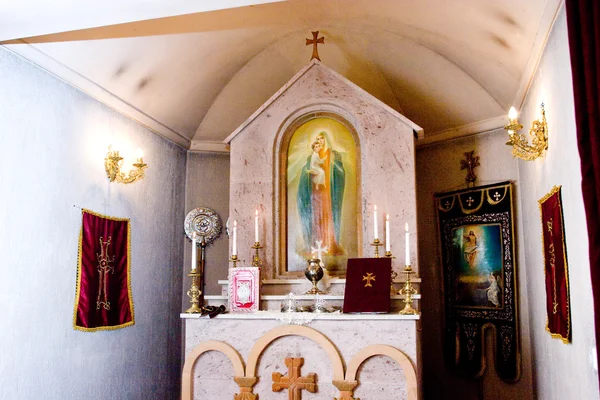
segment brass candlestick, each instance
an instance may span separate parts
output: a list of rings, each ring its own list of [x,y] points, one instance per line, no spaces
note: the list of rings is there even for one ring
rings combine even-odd
[[[379,251],[379,247],[382,246],[382,245],[378,238],[375,238],[373,243],[370,245],[375,247],[375,251],[374,258],[380,258]]]
[[[410,279],[410,275],[414,273],[410,265],[406,265],[403,272],[406,273],[406,281],[404,287],[400,290],[400,294],[403,294],[405,297],[404,301],[406,306],[398,314],[405,315],[415,315],[419,312],[412,307],[412,296],[418,292],[414,289],[411,283]]]
[[[391,295],[396,295],[398,292],[394,286],[394,279],[398,276],[397,272],[393,269],[393,265],[392,267],[391,274],[390,294]],[[386,251],[385,253],[385,257],[393,259],[397,258],[392,255],[391,251]]]
[[[192,280],[192,284],[190,290],[187,291],[187,294],[190,299],[191,307],[184,312],[189,313],[201,313],[203,309],[199,306],[202,293],[199,284],[201,275],[196,269],[192,269],[188,276],[190,276]]]
[[[253,246],[252,245],[252,249],[255,249],[255,253],[253,258],[252,265],[254,267],[259,267],[259,269],[262,265],[262,261],[260,260],[259,253],[259,249],[260,249],[264,248],[260,245],[260,242],[255,242]]]
[[[197,269],[197,265],[193,265],[188,276],[191,277],[191,288],[187,292],[187,294],[190,299],[191,307],[184,312],[189,313],[202,313],[202,307],[198,305],[203,302],[202,298],[203,292],[203,279],[205,260],[205,249],[207,244],[204,236],[202,236],[200,243],[201,250],[200,265],[200,270]],[[196,247],[193,251],[197,251]]]
[[[237,262],[240,261],[237,256],[237,255],[233,254],[235,255],[232,255],[229,261],[233,263],[233,268],[236,268],[237,266]]]

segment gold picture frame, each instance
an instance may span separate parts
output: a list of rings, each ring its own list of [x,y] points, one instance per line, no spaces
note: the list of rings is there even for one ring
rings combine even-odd
[[[338,255],[336,260],[332,260],[332,256],[323,257],[327,268],[332,266],[331,260],[337,262],[329,271],[334,275],[341,277],[345,276],[345,266],[347,258],[362,257],[362,210],[360,206],[361,192],[361,155],[359,138],[356,130],[352,124],[340,115],[330,112],[310,112],[299,117],[290,124],[284,131],[279,147],[280,151],[275,151],[278,168],[275,178],[278,188],[278,208],[274,217],[278,221],[276,234],[279,239],[277,259],[278,263],[277,274],[279,278],[294,278],[303,276],[307,263],[301,258],[307,259],[309,249],[307,240],[304,241],[304,251],[301,255],[290,250],[290,244],[296,249],[298,243],[294,242],[294,238],[290,238],[290,232],[299,235],[298,227],[292,216],[297,219],[299,211],[290,208],[290,202],[297,193],[291,193],[290,182],[299,179],[297,175],[291,178],[290,169],[297,173],[300,165],[304,164],[306,168],[308,163],[301,155],[305,156],[311,152],[307,147],[310,143],[304,139],[304,147],[295,160],[294,168],[290,168],[289,162],[290,156],[294,156],[294,149],[290,150],[290,144],[294,144],[294,135],[301,129],[310,125],[314,126],[316,130],[311,133],[302,133],[312,139],[318,135],[318,126],[330,124],[346,131],[346,139],[351,138],[353,148],[349,150],[351,160],[345,159],[350,173],[346,175],[346,184],[353,192],[349,195],[345,189],[341,217],[345,219],[337,226],[339,235],[346,235],[341,241],[346,245],[351,241],[350,247],[343,256]],[[350,140],[345,140],[345,149],[348,150]],[[334,137],[333,142],[338,142]]]

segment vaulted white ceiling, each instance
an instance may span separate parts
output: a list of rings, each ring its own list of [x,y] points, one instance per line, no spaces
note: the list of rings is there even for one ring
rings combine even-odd
[[[8,48],[22,55],[179,144],[193,149],[224,150],[222,141],[309,61],[312,49],[304,43],[312,30],[319,30],[326,42],[318,47],[324,63],[424,128],[424,143],[497,128],[503,125],[505,112],[513,104],[518,107],[523,99],[561,0],[364,0],[218,1],[120,2],[109,0],[97,5],[78,6],[63,14],[41,3],[35,6],[36,12],[25,14],[26,3],[0,16],[0,37]],[[4,19],[14,13],[11,24],[4,24]],[[111,11],[107,4],[120,7],[120,12]]]

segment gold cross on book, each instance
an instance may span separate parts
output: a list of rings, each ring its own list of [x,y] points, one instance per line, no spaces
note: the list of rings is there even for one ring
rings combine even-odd
[[[364,287],[372,287],[371,281],[376,281],[376,276],[372,273],[368,272],[363,278],[362,280],[364,281],[366,280],[367,282]]]
[[[300,370],[304,362],[304,358],[293,358],[289,357],[285,359],[285,363],[288,368],[288,375],[284,376],[277,372],[273,372],[272,377],[273,382],[272,387],[273,392],[278,392],[288,388],[288,400],[301,400],[301,391],[306,390],[314,394],[317,390],[316,380],[317,380],[316,374],[310,372],[307,377],[302,377]]]
[[[306,44],[307,46],[312,44],[313,46],[313,50],[311,60],[316,58],[317,60],[321,61],[318,54],[318,47],[317,49],[318,44],[324,44],[324,37],[318,38],[319,31],[312,31],[313,39],[306,39]]]

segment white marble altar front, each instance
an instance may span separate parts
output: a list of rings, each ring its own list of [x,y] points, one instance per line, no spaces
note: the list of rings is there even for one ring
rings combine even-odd
[[[318,392],[302,394],[305,400],[332,398],[351,400],[357,398],[378,400],[419,399],[420,315],[400,316],[397,311],[404,306],[404,295],[391,295],[391,312],[387,314],[357,315],[339,313],[281,313],[281,303],[287,293],[294,292],[300,305],[313,304],[313,296],[302,295],[311,285],[305,278],[298,279],[301,269],[289,274],[283,242],[285,212],[282,205],[282,170],[286,139],[299,123],[315,116],[336,116],[350,126],[357,144],[358,164],[358,257],[372,257],[373,205],[378,204],[381,239],[385,214],[390,214],[392,251],[397,258],[393,260],[393,267],[399,274],[405,263],[404,224],[409,223],[412,246],[409,252],[411,263],[417,274],[414,284],[419,287],[416,241],[415,136],[422,134],[422,129],[357,86],[314,59],[225,140],[231,147],[230,194],[230,221],[237,220],[237,248],[242,267],[252,262],[254,238],[254,208],[260,209],[261,276],[262,280],[260,312],[246,315],[224,314],[212,319],[182,313],[185,326],[185,362],[182,385],[183,399],[220,400],[224,399],[251,400],[285,399],[288,391],[276,393],[271,388],[273,372],[286,374],[285,357],[304,358],[303,376],[314,372],[318,378]],[[328,293],[322,297],[329,305],[341,308],[345,293],[345,278],[339,276],[326,278],[318,285]],[[203,297],[209,305],[227,304],[227,281],[220,281],[223,294]],[[394,284],[399,290],[406,277],[400,273]],[[420,295],[416,295],[412,305],[419,311]]]
[[[373,345],[388,345],[403,352],[410,362],[408,374],[417,374],[414,366],[418,365],[419,341],[418,316],[403,316],[395,314],[373,315],[320,314],[307,324],[308,328],[323,334],[337,349],[347,372],[352,360],[361,350]],[[260,400],[281,400],[287,398],[287,393],[275,393],[271,391],[272,372],[288,373],[283,360],[287,357],[303,357],[305,362],[302,371],[303,375],[316,372],[318,379],[318,390],[316,394],[303,393],[303,400],[341,398],[338,388],[333,385],[334,369],[331,361],[324,348],[309,338],[293,333],[276,340],[266,347],[260,356],[256,372],[258,380],[253,389],[253,394],[258,394]],[[271,330],[286,326],[280,319],[282,313],[260,312],[247,315],[220,315],[213,319],[182,313],[186,325],[185,346],[188,359],[193,349],[210,338],[231,345],[240,355],[246,365],[256,342]],[[417,399],[417,389],[407,377],[407,371],[388,357],[376,356],[368,359],[362,364],[357,377],[359,383],[354,392],[355,397],[365,400],[382,400]],[[241,390],[232,378],[235,374],[232,363],[224,354],[213,351],[202,355],[195,364],[192,375],[193,387],[193,399],[212,400],[233,399]]]

